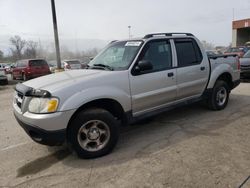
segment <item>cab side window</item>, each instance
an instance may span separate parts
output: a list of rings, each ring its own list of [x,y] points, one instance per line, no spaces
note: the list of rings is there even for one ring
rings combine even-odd
[[[196,65],[201,63],[202,59],[202,55],[200,50],[196,42],[192,39],[175,39],[175,44],[177,55],[178,63],[178,67],[182,67]]]
[[[154,72],[169,69],[172,67],[172,57],[171,46],[169,42],[164,40],[165,41],[162,40],[158,41],[152,41],[147,44],[146,45],[142,53],[140,60],[145,60],[149,61],[152,65],[153,66],[153,70],[150,72]]]

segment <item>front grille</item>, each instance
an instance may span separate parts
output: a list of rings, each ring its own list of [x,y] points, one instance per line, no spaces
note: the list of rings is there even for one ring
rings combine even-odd
[[[241,65],[242,68],[250,68],[250,65]]]
[[[17,91],[16,94],[15,98],[17,106],[21,109],[22,108],[22,104],[24,96],[23,94]]]

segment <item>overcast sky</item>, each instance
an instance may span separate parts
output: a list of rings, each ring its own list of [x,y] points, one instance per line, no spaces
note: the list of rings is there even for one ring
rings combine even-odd
[[[128,25],[132,25],[132,34],[134,37],[143,36],[148,33],[155,32],[191,32],[201,39],[219,45],[228,45],[231,41],[232,30],[233,8],[234,8],[235,19],[239,19],[250,18],[250,0],[205,0],[117,0],[55,0],[56,4],[59,33],[59,38],[73,38],[100,39],[107,40],[128,38]],[[53,36],[50,0],[0,0],[0,36],[11,35],[19,35],[25,38],[52,38]]]

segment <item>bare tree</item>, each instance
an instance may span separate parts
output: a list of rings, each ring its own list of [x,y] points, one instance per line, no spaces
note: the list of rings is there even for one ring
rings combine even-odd
[[[26,42],[26,47],[24,51],[24,57],[27,58],[36,58],[37,54],[38,43],[30,40],[31,41]]]
[[[204,40],[200,42],[202,43],[202,44],[206,51],[207,50],[214,50],[215,47],[214,44],[208,42]]]
[[[12,55],[16,60],[17,58],[20,59],[22,58],[22,51],[25,46],[26,42],[25,40],[22,40],[20,36],[16,35],[16,36],[10,38],[10,42],[13,47],[11,48],[10,49],[12,53]]]

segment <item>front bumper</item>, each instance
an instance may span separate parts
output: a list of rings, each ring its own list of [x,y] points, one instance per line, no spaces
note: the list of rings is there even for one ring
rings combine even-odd
[[[13,103],[14,113],[14,115],[18,122],[28,135],[36,142],[46,145],[59,145],[63,143],[65,141],[66,137],[66,131],[69,121],[73,114],[74,114],[75,110],[72,110],[63,112],[59,112],[48,114],[35,114],[28,112],[29,111],[23,113],[16,103]]]
[[[65,142],[66,136],[66,129],[62,130],[52,131],[47,131],[27,124],[22,121],[14,114],[16,119],[20,125],[29,136],[36,142],[40,144],[52,146],[56,145],[60,145]]]
[[[241,74],[240,72],[241,76],[250,76],[250,67],[248,68],[241,68]]]
[[[8,79],[7,76],[0,75],[0,80],[7,80]]]
[[[233,82],[233,86],[232,89],[236,88],[241,82],[240,78],[239,80],[237,80]]]
[[[0,76],[0,84],[8,84],[8,80],[7,76]]]

